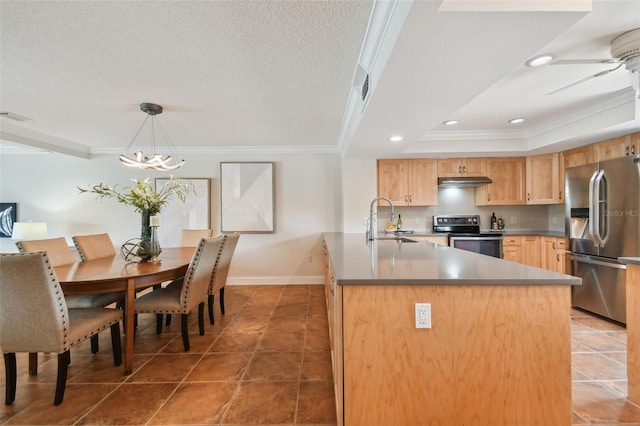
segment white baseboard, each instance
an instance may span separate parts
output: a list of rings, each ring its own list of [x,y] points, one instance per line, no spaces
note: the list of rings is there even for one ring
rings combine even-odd
[[[227,281],[226,285],[322,285],[324,282],[324,276],[266,276],[264,277],[229,277]]]

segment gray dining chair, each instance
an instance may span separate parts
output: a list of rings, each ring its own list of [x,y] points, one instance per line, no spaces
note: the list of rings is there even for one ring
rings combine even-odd
[[[173,281],[177,284],[154,290],[135,299],[135,314],[150,313],[156,314],[156,333],[161,333],[163,315],[181,314],[181,327],[183,343],[185,351],[190,351],[188,328],[188,314],[198,305],[199,334],[204,336],[204,304],[207,298],[209,286],[214,267],[218,259],[224,238],[223,236],[207,238],[202,238],[194,253],[184,278]]]
[[[80,261],[77,254],[68,246],[65,237],[35,240],[24,240],[16,242],[16,246],[21,253],[31,253],[43,251],[47,253],[51,266],[54,267],[74,263]],[[75,295],[65,296],[68,308],[86,308],[105,307],[114,303],[118,304],[122,304],[124,297],[124,292],[113,292],[109,293],[105,293],[86,295]],[[31,354],[32,359],[30,370],[33,376],[37,374],[37,354]],[[91,352],[96,354],[99,350],[98,336],[94,336],[91,340]]]
[[[103,308],[69,308],[46,252],[0,254],[0,346],[4,354],[6,385],[5,405],[11,405],[15,401],[17,382],[17,371],[16,352],[36,352],[58,353],[57,378],[54,405],[62,403],[65,391],[68,367],[70,363],[70,350],[79,343],[110,327],[114,362],[116,366],[122,364],[122,358],[119,323],[123,316],[122,310]]]
[[[219,301],[221,313],[225,315],[224,296],[224,291],[232,259],[234,253],[240,236],[240,232],[235,232],[224,235],[224,240],[220,255],[212,276],[208,292],[208,310],[210,323],[214,325],[214,313],[213,306],[215,293],[219,292]]]
[[[180,247],[197,247],[202,237],[203,238],[209,238],[213,236],[213,229],[182,229],[181,236]]]

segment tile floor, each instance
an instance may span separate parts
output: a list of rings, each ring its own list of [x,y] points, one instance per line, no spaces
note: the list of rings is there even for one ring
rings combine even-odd
[[[9,407],[2,405],[0,423],[29,425],[42,424],[103,424],[132,425],[136,424],[285,425],[336,425],[325,305],[322,286],[228,286],[225,294],[227,313],[223,317],[216,308],[216,325],[207,325],[205,336],[198,336],[196,315],[191,318],[191,352],[183,352],[178,319],[160,335],[155,335],[155,316],[140,316],[136,343],[135,370],[131,376],[123,376],[121,368],[113,367],[108,331],[100,337],[101,351],[96,355],[91,355],[88,342],[73,350],[65,401],[58,408],[52,405],[55,383],[56,357],[41,354],[39,376],[28,377],[26,355],[18,358],[19,375],[16,403]],[[573,425],[640,425],[640,407],[625,399],[626,389],[625,329],[574,309],[572,313],[573,389]],[[4,371],[2,367],[0,392],[4,395]]]

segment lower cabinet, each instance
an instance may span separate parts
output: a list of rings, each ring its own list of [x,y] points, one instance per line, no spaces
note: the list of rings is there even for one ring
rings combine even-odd
[[[448,236],[416,236],[408,235],[407,237],[413,240],[424,242],[430,242],[435,244],[440,245],[448,246],[449,242],[448,240]]]
[[[504,259],[548,270],[567,274],[569,270],[567,267],[566,256],[566,238],[531,236],[505,236],[503,239],[503,247]]]

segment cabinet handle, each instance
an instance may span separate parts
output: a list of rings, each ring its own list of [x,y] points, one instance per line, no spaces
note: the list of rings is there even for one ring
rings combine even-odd
[[[556,250],[556,245],[555,240],[553,243],[552,241],[552,246],[553,250]]]
[[[530,201],[531,198],[530,193],[527,193],[527,201]]]
[[[462,173],[465,174],[466,174],[466,166],[462,166]]]
[[[409,202],[408,201],[408,195],[405,194],[404,199],[405,203]]]
[[[636,155],[636,146],[637,145],[633,144],[631,146],[631,155]]]
[[[557,262],[560,262],[560,256],[558,253],[556,256]]]
[[[630,148],[631,147],[627,146],[625,148],[625,155],[628,156],[630,155]]]
[[[562,191],[559,191],[559,197],[558,197],[560,201],[563,197],[562,196]]]
[[[458,173],[461,174],[462,172],[462,166],[458,166]]]
[[[487,192],[487,201],[490,201],[491,200],[490,193],[491,192]]]
[[[412,200],[412,194],[410,194],[409,197],[409,201],[411,204]]]

